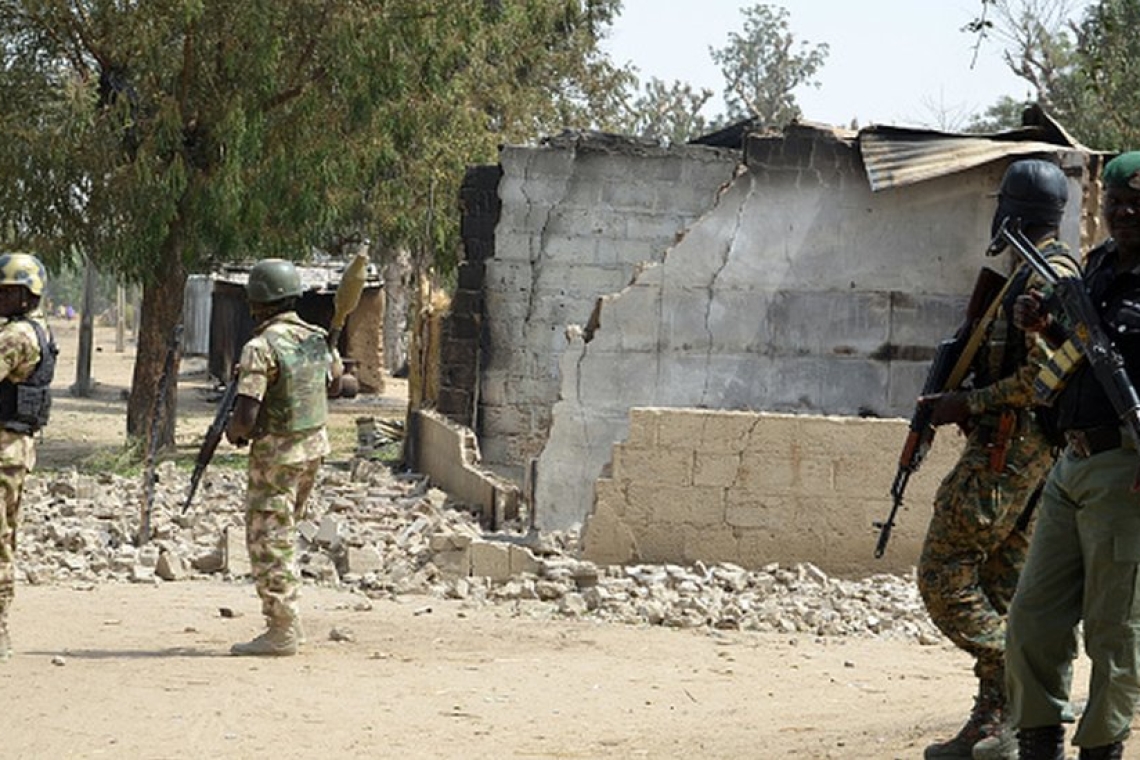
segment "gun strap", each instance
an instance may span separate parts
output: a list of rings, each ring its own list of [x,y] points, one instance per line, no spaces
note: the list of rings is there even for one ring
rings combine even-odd
[[[1005,283],[1001,290],[991,302],[986,311],[973,330],[962,352],[948,377],[943,391],[951,391],[959,387],[966,375],[981,344],[1003,301],[1009,288],[1017,278],[1011,276]]]

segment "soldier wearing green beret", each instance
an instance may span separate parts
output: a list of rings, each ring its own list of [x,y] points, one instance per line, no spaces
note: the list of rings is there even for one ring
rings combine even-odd
[[[1006,679],[1011,722],[1018,728],[1020,760],[1065,760],[1065,725],[1076,718],[1070,698],[1073,667],[1083,625],[1083,646],[1091,662],[1088,700],[1072,738],[1082,760],[1121,759],[1140,694],[1140,595],[1140,492],[1134,489],[1140,459],[1112,404],[1087,360],[1077,363],[1054,402],[1057,424],[1068,443],[1047,479],[1026,563],[1008,615],[1006,651]],[[1132,384],[1140,383],[1140,151],[1114,157],[1103,169],[1103,214],[1111,237],[1088,253],[1083,280],[1091,300],[1123,361]],[[1014,319],[1024,328],[1042,333],[1053,345],[1066,337],[1064,328],[1046,312],[1040,294],[1028,294],[1017,301]]]

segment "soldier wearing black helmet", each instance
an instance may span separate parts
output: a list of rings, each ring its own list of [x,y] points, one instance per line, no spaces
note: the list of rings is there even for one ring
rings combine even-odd
[[[931,398],[934,425],[957,423],[968,436],[958,463],[939,485],[918,568],[918,587],[932,620],[956,645],[972,656],[979,689],[969,717],[955,737],[927,746],[924,757],[930,760],[1017,758],[1016,738],[1007,721],[1004,681],[1005,618],[1028,548],[1035,494],[1052,463],[1054,447],[1035,414],[1034,381],[1047,356],[1045,346],[1013,324],[1012,313],[1016,297],[1030,287],[1031,270],[1024,266],[1016,268],[977,328],[982,338],[963,389]],[[1065,246],[1056,239],[1068,196],[1067,178],[1058,166],[1041,158],[1014,161],[1004,174],[992,225],[995,232],[1004,221],[1017,224],[1051,261],[1073,268]],[[987,254],[1000,254],[1002,246],[991,244]]]
[[[334,393],[340,370],[339,362],[328,346],[326,331],[302,320],[293,308],[303,289],[299,275],[292,263],[281,259],[265,259],[251,269],[246,291],[255,326],[254,335],[242,349],[235,406],[226,430],[227,439],[238,446],[251,442],[246,507],[247,542],[253,575],[268,630],[247,643],[235,644],[230,651],[236,655],[293,655],[304,639],[298,609],[300,586],[294,553],[295,527],[313,487],[320,464],[330,449],[326,429],[327,393]]]
[[[50,408],[50,384],[54,374],[56,346],[38,305],[46,283],[46,274],[43,264],[34,256],[24,253],[6,253],[0,256],[0,327],[0,662],[9,659],[11,655],[8,615],[14,596],[16,534],[24,481],[35,462],[34,433],[47,424]]]

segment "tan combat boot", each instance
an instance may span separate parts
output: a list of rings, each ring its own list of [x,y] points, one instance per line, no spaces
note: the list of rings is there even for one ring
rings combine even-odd
[[[236,644],[231,647],[231,654],[241,656],[291,656],[297,653],[297,637],[295,632],[293,619],[270,619],[268,628],[265,632],[248,642]]]
[[[1008,735],[1008,742],[1002,743],[999,739],[998,746],[992,748],[984,746],[982,751],[1003,752],[1007,754],[986,754],[981,756],[986,760],[1015,760],[1017,756],[1016,740],[1004,722],[1004,701],[1001,690],[993,684],[979,683],[979,690],[969,717],[957,734],[949,740],[929,745],[924,752],[924,760],[975,760],[975,747],[980,743],[1000,736],[1004,730]]]

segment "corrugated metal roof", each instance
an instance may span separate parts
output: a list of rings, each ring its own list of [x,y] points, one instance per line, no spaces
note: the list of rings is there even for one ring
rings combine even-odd
[[[1033,154],[1055,154],[1070,151],[1095,152],[1080,144],[1055,120],[1038,105],[1032,103],[1022,114],[1023,128],[987,135],[972,135],[885,126],[874,126],[860,131],[857,140],[871,187],[873,191],[902,186],[950,174],[1009,157]]]
[[[1073,148],[1036,140],[1022,141],[983,136],[954,135],[916,130],[872,128],[859,133],[858,143],[871,188],[873,192],[903,186],[962,171],[1012,156],[1022,156],[1032,154],[1055,154]]]
[[[314,291],[318,293],[330,293],[335,292],[346,264],[342,262],[333,262],[326,265],[295,265],[305,292]],[[244,265],[235,264],[223,267],[221,272],[214,275],[217,280],[245,287],[252,264]],[[367,268],[365,289],[383,286],[383,281],[375,264],[369,263]]]

